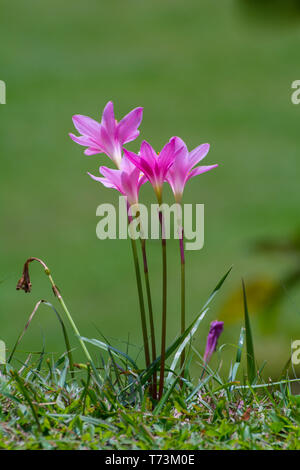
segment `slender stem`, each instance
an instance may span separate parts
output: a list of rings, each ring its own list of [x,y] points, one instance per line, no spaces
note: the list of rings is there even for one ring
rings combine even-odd
[[[79,341],[85,354],[85,355],[93,370],[99,386],[103,380],[103,379],[101,375],[97,370],[95,366],[87,348],[84,342],[81,338],[80,332],[79,331],[61,295],[59,290],[55,284],[49,270],[45,270],[46,274],[47,274],[52,285],[52,288],[54,293],[57,297],[74,331],[75,335],[77,335]]]
[[[164,388],[165,359],[166,345],[167,316],[167,263],[166,240],[164,230],[164,226],[163,215],[161,211],[159,211],[159,218],[161,226],[162,253],[163,276],[162,283],[162,327],[161,350],[161,364],[160,371],[159,394],[159,400],[162,397]],[[162,200],[158,199],[160,205]]]
[[[182,210],[181,197],[179,199],[175,197],[176,202],[177,206],[177,223],[179,239],[180,258],[181,268],[181,334],[183,334],[185,330],[185,264],[184,241],[184,234]],[[180,363],[181,375],[183,379],[184,377],[185,349],[183,349],[181,354]]]
[[[92,363],[92,359],[83,341],[80,336],[81,336],[79,331],[61,295],[55,284],[53,279],[50,273],[46,272],[52,285],[53,290],[58,299],[74,331],[75,335],[77,335],[80,343],[88,361]]]
[[[140,270],[139,265],[137,252],[136,241],[130,236],[134,262],[136,277],[139,301],[140,311],[141,316],[142,330],[144,346],[145,360],[147,369],[150,365],[150,358],[148,338],[147,331],[146,317],[145,313],[144,300],[142,286]]]
[[[183,227],[181,231],[181,236],[179,241],[180,245],[180,249],[181,269],[181,334],[183,334],[185,330],[185,265],[184,244],[184,234]],[[184,370],[183,368],[185,360],[185,349],[183,349],[181,356],[181,360],[182,378],[184,375]]]
[[[180,251],[181,273],[181,334],[183,334],[185,330],[185,264],[184,241],[184,231],[182,219],[182,208],[181,201],[177,199],[178,208],[178,212],[177,221],[179,233],[179,247]],[[182,350],[181,357],[180,366],[182,373],[181,372],[182,379],[184,376],[185,349]]]
[[[39,432],[42,432],[42,430],[40,422],[34,405],[33,404],[30,396],[27,389],[22,380],[19,376],[14,370],[12,373],[12,377],[16,380],[23,394],[31,409],[38,428]]]
[[[144,272],[146,288],[148,305],[150,326],[151,337],[152,359],[153,363],[156,359],[156,347],[155,334],[154,321],[152,303],[150,284],[149,277],[147,257],[146,248],[146,242],[144,238],[141,238],[141,244],[143,259]],[[153,399],[156,399],[157,387],[157,372],[155,371],[153,375],[153,384],[152,395]]]

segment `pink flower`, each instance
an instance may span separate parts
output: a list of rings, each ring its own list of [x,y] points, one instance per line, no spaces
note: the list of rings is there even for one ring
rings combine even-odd
[[[150,144],[145,141],[142,142],[139,155],[125,149],[123,149],[125,154],[128,158],[146,177],[152,185],[159,200],[161,200],[162,191],[162,187],[169,169],[173,163],[177,153],[181,151],[181,148],[175,148],[175,139],[173,138],[165,145],[159,154],[157,154]]]
[[[142,120],[143,108],[139,107],[134,109],[122,119],[119,123],[115,120],[113,104],[110,100],[105,107],[102,116],[101,124],[87,116],[79,115],[74,115],[73,120],[74,126],[81,135],[76,137],[74,134],[69,134],[72,140],[81,145],[87,147],[84,153],[87,155],[92,155],[100,153],[104,153],[111,158],[117,167],[120,168],[122,156],[122,146],[126,143],[131,141],[137,138],[139,134],[138,128]]]
[[[200,166],[192,168],[206,156],[209,150],[209,144],[203,144],[197,147],[189,153],[186,144],[178,137],[173,137],[175,144],[175,148],[177,152],[173,165],[169,169],[166,178],[171,187],[177,202],[180,202],[181,200],[185,185],[187,181],[195,176],[206,172],[218,166],[217,164],[208,166]]]
[[[210,359],[213,353],[216,349],[218,340],[223,330],[224,324],[224,322],[217,321],[213,321],[210,325],[210,328],[209,333],[207,339],[206,347],[204,355],[204,361],[207,363]]]
[[[104,166],[100,166],[99,170],[103,177],[98,177],[88,173],[91,177],[93,179],[102,183],[106,187],[110,188],[115,189],[123,195],[127,197],[129,205],[138,204],[138,196],[141,185],[146,182],[146,178],[140,174],[140,170],[134,166],[124,155],[121,162],[121,168],[116,170],[117,169],[111,169]]]

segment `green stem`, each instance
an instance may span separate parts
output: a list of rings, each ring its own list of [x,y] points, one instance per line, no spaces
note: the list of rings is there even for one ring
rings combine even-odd
[[[144,274],[146,287],[148,306],[149,311],[150,329],[151,337],[152,359],[153,363],[156,359],[156,347],[155,334],[154,321],[152,303],[150,284],[149,277],[147,257],[146,248],[146,242],[144,238],[141,238],[141,245],[143,258]],[[157,372],[155,371],[153,375],[153,386],[152,395],[153,399],[156,399],[157,387]]]
[[[181,263],[181,334],[183,334],[185,330],[185,263]],[[181,368],[183,367],[185,359],[185,349],[183,349],[181,356]]]
[[[181,334],[183,334],[185,330],[185,265],[184,242],[184,230],[181,223],[180,223],[179,227],[180,233],[179,244],[180,250],[181,272]],[[185,360],[185,349],[183,349],[181,356],[181,363],[182,377],[184,377],[184,368],[183,368]]]
[[[54,292],[58,299],[58,300],[62,307],[71,325],[76,336],[77,336],[80,343],[88,361],[92,363],[92,359],[82,339],[79,331],[67,307],[58,289],[55,284],[53,279],[49,271],[47,272],[46,270],[46,274],[47,274],[51,284]]]
[[[167,316],[167,261],[166,240],[164,231],[163,218],[163,213],[159,210],[159,217],[161,228],[162,252],[162,264],[163,268],[162,287],[162,326],[161,349],[161,364],[160,371],[159,394],[159,399],[161,399],[163,394],[164,386],[165,361],[166,345]],[[161,198],[159,198],[157,203],[161,204]]]
[[[142,327],[143,340],[144,344],[145,360],[147,369],[150,365],[150,358],[148,338],[147,331],[146,317],[145,312],[143,292],[139,265],[137,252],[136,241],[130,236],[134,262],[136,278],[138,293],[140,310]]]

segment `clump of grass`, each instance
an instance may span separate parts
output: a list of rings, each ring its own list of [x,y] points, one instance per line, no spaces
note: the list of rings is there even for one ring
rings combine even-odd
[[[88,365],[85,370],[77,369],[75,381],[69,374],[68,356],[64,355],[56,361],[44,357],[42,368],[38,367],[40,359],[23,364],[21,373],[8,365],[3,367],[0,379],[0,449],[7,449],[147,449],[252,449],[299,449],[300,396],[292,396],[289,381],[283,381],[279,384],[258,384],[251,387],[223,381],[217,373],[210,371],[208,376],[195,387],[188,379],[184,388],[174,387],[163,407],[157,412],[153,413],[148,393],[134,394],[129,387],[134,377],[119,374],[120,381],[117,386],[114,368],[114,360],[110,355],[105,365],[106,383],[101,390],[91,378],[92,370]],[[120,391],[127,379],[128,390]]]
[[[229,273],[230,269],[218,283],[208,300],[190,325],[166,350],[166,360],[172,360],[167,370],[164,392],[160,400],[154,400],[150,381],[154,371],[159,371],[160,356],[145,369],[140,369],[132,357],[106,341],[94,338],[77,337],[81,344],[92,346],[97,350],[98,362],[74,363],[63,318],[52,305],[44,301],[37,304],[16,343],[7,363],[1,366],[0,381],[0,448],[5,449],[266,449],[299,449],[300,396],[291,394],[291,383],[297,379],[290,380],[285,369],[285,378],[275,383],[265,382],[255,362],[253,341],[247,305],[246,290],[244,285],[245,324],[242,328],[236,349],[236,357],[227,379],[222,377],[219,369],[213,370],[193,345],[192,340],[208,310],[210,304],[221,288]],[[39,307],[44,302],[53,309],[61,325],[67,351],[56,360],[43,351],[37,358],[31,353],[18,369],[17,348]],[[199,377],[196,381],[191,378],[189,369],[192,355],[197,356],[199,367]],[[246,360],[247,376],[241,371],[243,352]],[[184,348],[186,352],[185,365],[180,364]]]

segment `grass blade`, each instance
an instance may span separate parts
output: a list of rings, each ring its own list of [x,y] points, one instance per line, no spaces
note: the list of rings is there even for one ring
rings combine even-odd
[[[96,339],[90,339],[85,337],[81,337],[82,341],[87,342],[114,355],[120,358],[123,362],[126,360],[131,363],[131,364],[137,372],[138,368],[134,360],[129,356],[116,348]]]
[[[33,416],[36,422],[39,432],[42,432],[41,426],[39,420],[35,407],[32,402],[31,398],[22,380],[15,371],[12,374],[12,376],[16,381],[19,386],[19,388],[25,399],[28,403],[32,411]]]
[[[153,415],[158,415],[161,411],[169,398],[177,383],[180,377],[178,376],[177,376],[166,392],[163,395],[161,399],[158,403],[153,412]]]
[[[242,281],[243,291],[244,308],[245,326],[246,339],[247,357],[247,369],[249,382],[252,384],[256,377],[256,370],[254,350],[252,334],[248,309],[247,302],[246,291],[244,281]]]
[[[44,300],[38,301],[29,317],[29,318],[23,330],[19,336],[13,348],[8,360],[8,363],[10,363],[13,357],[15,352],[23,337],[30,325],[33,319],[41,304],[43,304],[51,308],[55,314],[61,326],[63,333],[65,343],[70,365],[71,375],[73,379],[74,377],[73,361],[70,344],[66,329],[63,321],[60,315],[51,303]]]
[[[241,362],[242,353],[245,337],[245,329],[246,328],[242,327],[240,333],[236,358],[235,364],[233,366],[232,371],[230,375],[229,380],[231,382],[235,380],[237,373],[239,367]]]
[[[58,382],[58,387],[63,388],[65,387],[67,374],[69,366],[69,362],[68,357],[65,357],[65,361],[64,366],[61,372]]]
[[[172,379],[177,363],[180,358],[182,352],[185,348],[187,344],[192,338],[198,329],[199,326],[206,314],[209,309],[207,308],[205,309],[203,313],[199,315],[189,333],[181,343],[176,352],[172,363],[170,369],[171,369],[168,375],[166,380],[166,384],[169,385]]]

